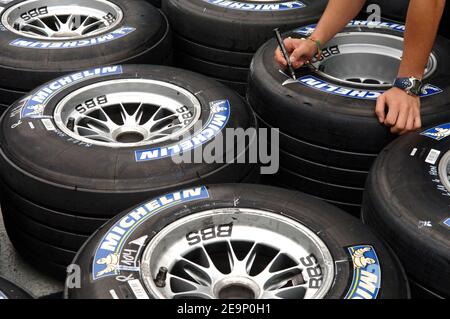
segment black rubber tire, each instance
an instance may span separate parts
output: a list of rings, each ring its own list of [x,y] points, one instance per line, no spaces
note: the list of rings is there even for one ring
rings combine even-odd
[[[278,129],[273,127],[268,124],[257,115],[258,122],[260,127],[271,129],[275,129],[279,132],[280,144],[280,148],[285,151],[286,151],[295,156],[324,165],[346,169],[360,171],[366,171],[371,167],[377,156],[377,154],[368,154],[351,152],[334,149],[323,145],[317,145],[300,140],[286,134]]]
[[[149,236],[146,243],[164,227],[181,218],[205,210],[231,207],[235,209],[244,208],[253,208],[273,212],[298,221],[316,233],[326,244],[334,259],[336,277],[330,290],[324,298],[339,299],[345,297],[353,278],[351,257],[348,252],[349,247],[357,245],[369,245],[378,253],[382,276],[378,298],[384,299],[403,298],[409,298],[409,288],[405,274],[395,257],[392,257],[390,250],[356,219],[325,203],[303,194],[264,186],[238,184],[240,185],[217,185],[201,188],[203,196],[160,210],[158,214],[147,214],[148,218],[140,220],[139,226],[125,236],[123,248],[130,242],[145,235]],[[129,210],[118,216],[95,233],[79,252],[73,263],[80,265],[82,274],[81,289],[71,289],[66,286],[65,297],[72,299],[107,299],[112,298],[110,292],[113,288],[119,298],[136,298],[124,282],[119,282],[115,277],[128,278],[136,278],[133,271],[121,270],[114,274],[97,277],[97,271],[105,269],[100,266],[93,268],[99,258],[107,255],[109,250],[103,249],[101,243],[114,224],[126,216],[132,210]],[[239,212],[229,217],[231,222],[238,223],[239,219]],[[116,251],[120,261],[122,247]],[[211,221],[209,225],[213,226],[215,222]]]
[[[21,229],[11,220],[10,220],[8,215],[4,216],[5,227],[9,238],[11,242],[16,249],[22,256],[26,255],[25,251],[31,251],[35,253],[36,257],[36,261],[32,261],[32,265],[36,267],[42,261],[66,266],[70,265],[76,253],[76,250],[70,250],[61,248],[57,246],[46,243],[38,239],[32,234],[30,234]]]
[[[67,266],[55,263],[46,258],[43,258],[38,252],[31,250],[28,245],[23,245],[15,240],[12,243],[18,254],[28,263],[34,268],[39,271],[60,281],[60,282],[64,282],[67,275]]]
[[[148,2],[158,8],[162,7],[161,6],[161,0],[147,0]]]
[[[0,115],[4,113],[8,108],[9,106],[1,104],[0,105]]]
[[[450,217],[448,213],[448,208],[450,204],[450,193],[442,183],[441,178],[437,173],[443,157],[450,149],[450,141],[447,137],[439,141],[417,133],[413,133],[399,139],[390,145],[381,153],[369,175],[364,199],[363,212],[363,221],[367,224],[384,239],[389,242],[401,260],[410,278],[427,289],[446,298],[450,297],[450,239],[448,235],[450,228]],[[432,149],[436,152],[441,152],[436,158],[428,157]],[[443,223],[448,219],[449,226]]]
[[[320,163],[307,160],[301,158],[284,151],[280,149],[280,163],[282,163],[283,167],[293,172],[306,177],[316,179],[327,183],[350,187],[360,187],[365,184],[368,175],[368,171],[358,171],[345,169],[324,165]]]
[[[230,81],[221,79],[213,78],[215,80],[234,90],[241,96],[244,98],[246,94],[247,88],[247,83],[245,82]]]
[[[74,144],[66,138],[60,138],[55,132],[47,131],[38,118],[26,118],[26,122],[34,122],[34,129],[30,130],[28,123],[12,129],[12,125],[17,122],[19,114],[12,108],[2,116],[0,140],[1,148],[0,165],[3,182],[16,193],[34,203],[58,211],[63,211],[70,214],[98,218],[110,218],[119,211],[146,198],[178,188],[182,185],[193,185],[201,183],[230,182],[240,182],[256,164],[190,164],[186,163],[175,164],[170,157],[156,161],[136,162],[134,152],[146,148],[142,147],[115,149],[108,147],[94,145],[88,148]],[[202,106],[201,120],[206,122],[211,111],[211,102],[216,101],[228,101],[231,107],[228,121],[223,125],[223,129],[229,127],[256,128],[256,119],[241,97],[231,90],[216,82],[191,72],[162,66],[129,66],[123,66],[123,73],[99,78],[90,78],[57,92],[46,104],[43,116],[50,115],[53,119],[53,110],[60,99],[76,89],[90,84],[113,79],[134,78],[144,78],[165,81],[185,88],[195,94]],[[211,143],[213,139],[204,143],[204,147]],[[168,145],[152,145],[152,147],[159,147]],[[53,154],[60,154],[56,159]]]
[[[358,205],[362,202],[363,194],[364,189],[359,187],[347,187],[339,185],[327,183],[316,179],[303,176],[291,171],[287,168],[281,167],[277,174],[277,178],[287,185],[293,187],[298,190],[323,199],[329,201],[335,201]]]
[[[2,205],[2,214],[7,217],[11,224],[14,224],[14,227],[18,227],[25,232],[32,235],[38,240],[51,245],[57,246],[61,248],[70,250],[77,251],[89,237],[88,235],[81,235],[73,233],[69,233],[55,228],[49,227],[43,224],[33,220],[28,217],[22,212],[12,205],[4,201]]]
[[[349,214],[359,219],[361,216],[361,212],[362,206],[359,204],[353,204],[340,202],[329,200],[316,196],[310,195],[318,200],[323,201],[335,206]],[[289,185],[285,184],[283,180],[277,177],[279,175],[274,175],[270,176],[263,176],[261,179],[261,184],[265,185],[278,187],[294,191],[299,191],[297,185]]]
[[[179,35],[174,34],[174,47],[176,52],[180,51],[185,52],[192,56],[202,60],[207,61],[218,64],[221,64],[239,67],[243,67],[248,68],[252,60],[254,54],[252,53],[229,51],[214,48],[199,44],[189,40]]]
[[[275,40],[271,40],[261,47],[256,54],[252,63],[249,83],[248,100],[257,114],[271,126],[283,128],[284,133],[311,144],[325,146],[343,151],[359,153],[376,154],[380,152],[382,148],[395,138],[386,127],[380,124],[374,114],[375,102],[371,100],[361,100],[323,92],[300,84],[281,86],[288,78],[280,72],[279,67],[273,57],[274,51],[277,45]],[[450,63],[447,57],[450,51],[450,42],[439,36],[433,49],[438,61],[437,70],[426,81],[437,86],[444,91],[440,94],[422,98],[422,121],[425,126],[438,123],[450,117],[450,81],[448,75],[450,71]],[[348,27],[343,31],[366,32],[376,32],[390,35],[403,36],[403,32],[380,27],[374,28],[359,25],[358,27]],[[321,75],[309,68],[302,70],[302,76],[313,76],[320,79]],[[299,37],[299,33],[288,33],[287,36]],[[325,82],[334,83],[330,79]]]
[[[424,287],[412,280],[409,280],[411,292],[411,295],[412,299],[435,299],[433,300],[441,299],[445,299],[445,298],[435,293]]]
[[[273,29],[278,27],[282,30],[288,30],[303,24],[308,24],[318,21],[322,14],[327,2],[323,0],[308,0],[302,1],[306,6],[302,8],[288,10],[258,11],[244,10],[230,7],[226,8],[217,1],[213,5],[213,1],[193,0],[189,1],[181,0],[167,0],[162,3],[163,10],[168,16],[174,31],[193,42],[220,49],[245,52],[255,52],[264,42],[273,37]],[[229,5],[236,1],[223,1],[223,4]],[[253,3],[248,0],[241,0],[240,3]],[[264,3],[270,6],[272,3]]]
[[[0,58],[0,87],[14,89],[21,91],[29,91],[50,80],[68,73],[100,66],[115,64],[148,63],[161,64],[165,62],[171,50],[172,42],[168,21],[162,12],[145,1],[114,0],[114,3],[122,9],[124,16],[122,20],[113,32],[123,27],[135,28],[132,32],[108,42],[84,47],[74,47],[67,49],[41,49],[9,45],[19,37],[28,43],[35,40],[22,35],[21,36],[8,30],[3,31],[0,43],[2,50]],[[9,7],[19,4],[22,0],[15,0],[7,5],[0,15],[6,13]],[[54,44],[62,41],[48,41]]]
[[[216,78],[220,80],[232,81],[237,82],[246,82],[248,77],[249,71],[249,67],[238,67],[221,64],[213,63],[208,61],[202,60],[185,53],[181,51],[176,51],[174,55],[175,55],[175,60],[178,67],[186,69],[200,73],[210,77]]]
[[[22,98],[26,95],[26,92],[17,91],[8,89],[0,88],[0,104],[7,105],[9,106],[18,100]]]
[[[46,208],[40,205],[38,205],[19,195],[3,184],[1,187],[2,200],[1,198],[2,207],[5,205],[12,205],[16,211],[17,210],[29,219],[34,221],[47,227],[56,229],[63,232],[80,234],[88,236],[109,220],[106,218],[98,218],[73,214],[63,210],[57,211]]]
[[[23,289],[12,283],[4,278],[0,277],[0,300],[3,299],[33,299],[33,298],[30,293],[27,292]]]

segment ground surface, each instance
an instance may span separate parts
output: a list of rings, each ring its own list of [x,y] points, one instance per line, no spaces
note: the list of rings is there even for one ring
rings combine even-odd
[[[62,291],[63,289],[63,283],[57,281],[35,270],[17,254],[7,236],[0,211],[0,275],[21,287],[24,288],[36,297],[43,297],[52,296]]]

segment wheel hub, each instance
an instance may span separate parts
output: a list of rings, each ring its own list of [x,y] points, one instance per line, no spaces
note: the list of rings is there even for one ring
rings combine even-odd
[[[170,141],[176,141],[191,129],[200,118],[201,110],[201,104],[193,94],[182,88],[165,82],[139,79],[120,79],[101,82],[84,87],[73,92],[61,100],[55,108],[54,117],[56,125],[65,133],[73,138],[90,144],[117,147],[141,146]]]
[[[301,224],[284,216],[265,211],[250,209],[218,209],[194,214],[181,219],[165,227],[148,244],[143,254],[141,262],[141,273],[146,287],[155,298],[172,299],[282,299],[324,298],[331,286],[334,276],[334,264],[329,250],[316,234]],[[158,269],[168,269],[165,285],[155,286]]]

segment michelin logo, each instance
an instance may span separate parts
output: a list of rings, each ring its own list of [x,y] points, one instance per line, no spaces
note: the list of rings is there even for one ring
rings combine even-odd
[[[403,32],[405,31],[405,25],[395,23],[387,22],[368,21],[360,20],[352,20],[346,27],[365,27],[363,26],[374,28],[383,28]],[[312,24],[307,26],[306,26],[293,30],[293,32],[306,36],[310,36],[315,30],[318,24]]]
[[[267,3],[269,4],[258,3],[254,4],[235,1],[223,0],[203,0],[211,4],[216,5],[230,9],[248,11],[284,11],[289,10],[300,9],[306,7],[306,5],[299,1],[293,1],[278,3]]]
[[[304,76],[295,81],[289,82],[291,81],[285,82],[288,84],[292,83],[297,82],[308,87],[328,93],[332,94],[356,99],[375,100],[384,92],[380,91],[360,90],[338,86],[328,82],[324,81],[313,76]],[[426,97],[438,94],[444,92],[439,88],[432,85],[427,85],[422,89],[421,97]]]
[[[424,136],[431,138],[438,141],[442,140],[450,136],[450,123],[448,123],[429,129],[420,134]]]
[[[139,271],[139,267],[120,265],[120,258],[123,247],[127,240],[139,226],[151,217],[160,212],[168,208],[179,204],[201,199],[210,198],[206,186],[202,186],[172,193],[155,199],[139,207],[123,217],[116,224],[112,226],[99,243],[93,261],[92,275],[94,280],[119,274],[121,270],[135,271]]]
[[[151,161],[176,155],[189,151],[198,147],[211,140],[221,132],[228,122],[231,113],[230,108],[230,104],[228,100],[221,100],[221,101],[210,102],[211,115],[208,121],[199,133],[188,139],[167,147],[161,147],[145,150],[140,150],[135,152],[135,158],[137,162]]]
[[[361,245],[348,248],[350,254],[352,258],[353,266],[353,280],[348,293],[344,299],[376,299],[380,290],[381,282],[381,267],[376,252],[372,246]]]
[[[21,38],[13,40],[10,44],[12,46],[25,48],[44,49],[63,49],[78,48],[90,46],[94,46],[100,44],[110,42],[123,37],[135,31],[136,29],[132,27],[122,27],[107,34],[92,38],[88,39],[83,39],[75,41],[53,41],[49,42],[43,41],[37,41],[26,39],[21,39]]]
[[[88,78],[98,77],[123,73],[122,66],[108,66],[110,67],[105,67],[88,70],[72,74],[58,79],[52,82],[32,93],[32,94],[22,109],[21,114],[21,118],[42,118],[46,105],[51,98],[63,89]]]
[[[450,228],[450,218],[447,218],[447,219],[443,221],[443,224],[449,228]]]

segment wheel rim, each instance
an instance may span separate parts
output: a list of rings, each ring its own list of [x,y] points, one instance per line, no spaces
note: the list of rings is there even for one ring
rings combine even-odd
[[[345,85],[382,89],[390,88],[397,75],[403,53],[403,38],[391,35],[367,32],[362,33],[358,32],[348,32],[339,34],[327,44],[328,51],[324,51],[323,59],[319,61],[316,58],[312,63],[317,70],[318,74],[335,82]],[[433,53],[429,59],[425,73],[425,78],[433,74],[437,66],[437,61]]]
[[[266,211],[250,209],[220,209],[190,215],[167,226],[154,237],[144,251],[141,263],[142,278],[149,292],[157,298],[168,299],[208,299],[217,298],[244,299],[282,299],[323,298],[331,287],[334,277],[333,259],[327,247],[316,234],[298,222],[283,216]],[[222,229],[224,235],[229,224],[233,223],[231,237],[221,237],[218,234],[215,238],[190,246],[185,236],[198,229],[205,229],[205,225],[224,225]],[[158,287],[154,280],[161,269],[168,269],[165,287]],[[314,271],[309,270],[300,260],[313,255],[317,263],[312,263]]]
[[[79,0],[75,2],[70,0],[29,0],[18,4],[6,10],[2,16],[2,24],[9,30],[24,37],[33,38],[44,40],[75,40],[94,36],[109,31],[118,25],[121,21],[123,17],[123,12],[117,5],[105,0]]]
[[[447,191],[448,192],[450,192],[450,152],[449,150],[442,158],[439,164],[438,170],[440,179]]]
[[[71,137],[89,144],[100,145],[111,147],[131,147],[147,145],[176,140],[191,129],[201,116],[201,104],[193,94],[182,88],[165,82],[140,79],[123,79],[96,83],[74,91],[59,102],[54,111],[54,120],[59,129]]]

